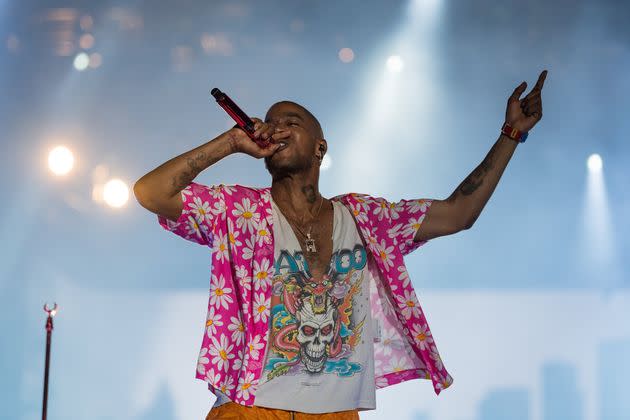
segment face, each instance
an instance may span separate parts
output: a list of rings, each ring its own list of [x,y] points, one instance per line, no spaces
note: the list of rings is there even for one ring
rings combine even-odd
[[[265,118],[265,122],[274,124],[281,129],[287,129],[290,133],[289,137],[282,139],[285,144],[270,157],[265,158],[265,163],[268,170],[273,176],[287,174],[305,172],[320,164],[316,156],[321,153],[319,146],[323,140],[317,135],[318,129],[307,113],[300,107],[290,103],[277,103],[270,108]]]

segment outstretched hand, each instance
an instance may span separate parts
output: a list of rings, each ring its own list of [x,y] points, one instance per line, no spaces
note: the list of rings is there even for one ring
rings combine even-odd
[[[506,122],[512,127],[524,132],[531,130],[541,119],[543,114],[542,109],[542,104],[541,93],[547,74],[547,70],[544,70],[540,75],[533,89],[521,100],[520,97],[528,86],[526,82],[521,83],[514,91],[508,100],[506,115]]]

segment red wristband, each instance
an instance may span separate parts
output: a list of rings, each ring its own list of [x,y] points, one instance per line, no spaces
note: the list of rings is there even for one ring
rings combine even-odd
[[[502,133],[506,135],[512,139],[517,141],[521,143],[525,142],[526,139],[528,135],[528,132],[523,132],[510,126],[506,121],[501,128],[501,133]]]

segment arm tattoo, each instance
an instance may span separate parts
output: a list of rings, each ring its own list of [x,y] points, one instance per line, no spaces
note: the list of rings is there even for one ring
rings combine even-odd
[[[204,169],[217,161],[217,158],[209,158],[205,152],[200,152],[193,158],[187,158],[186,161],[188,169],[183,171],[172,178],[172,189],[171,194],[174,195],[182,190],[191,183],[194,178]]]
[[[457,190],[464,195],[470,195],[476,191],[482,184],[485,176],[494,166],[494,156],[496,152],[497,145],[495,144],[491,149],[486,157],[480,165],[476,167],[473,171],[460,185]]]

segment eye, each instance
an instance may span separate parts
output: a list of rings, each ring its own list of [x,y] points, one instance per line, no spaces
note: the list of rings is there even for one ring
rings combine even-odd
[[[315,329],[313,327],[309,326],[303,326],[302,329],[303,334],[307,336],[310,336],[314,334],[315,333]]]
[[[323,327],[321,331],[323,335],[325,335],[329,334],[332,330],[332,324],[331,326],[330,324],[324,327]]]

